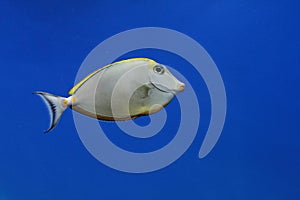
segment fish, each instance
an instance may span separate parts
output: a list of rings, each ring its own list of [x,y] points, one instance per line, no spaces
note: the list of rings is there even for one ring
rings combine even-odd
[[[167,66],[148,58],[132,58],[126,60],[118,61],[98,69],[87,76],[78,83],[68,92],[69,96],[65,97],[55,95],[45,92],[38,91],[33,93],[40,96],[47,106],[50,116],[50,123],[49,127],[44,133],[50,132],[58,123],[65,110],[69,108],[86,116],[106,121],[119,121],[130,120],[155,113],[167,106],[172,99],[180,92],[184,90],[185,84],[181,82],[168,70]]]

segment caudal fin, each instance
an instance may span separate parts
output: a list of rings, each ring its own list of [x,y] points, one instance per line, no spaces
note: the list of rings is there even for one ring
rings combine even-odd
[[[47,133],[53,129],[58,123],[63,113],[66,109],[67,108],[69,103],[68,98],[66,98],[58,96],[43,92],[34,92],[34,94],[36,94],[40,96],[43,100],[47,106],[50,116],[50,125],[48,129],[44,132]]]

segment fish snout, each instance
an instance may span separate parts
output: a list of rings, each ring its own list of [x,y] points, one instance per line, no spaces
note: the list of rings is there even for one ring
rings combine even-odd
[[[185,89],[185,84],[184,83],[180,83],[179,86],[179,90],[182,91]]]
[[[185,88],[185,84],[181,82],[180,81],[177,85],[175,92],[177,93],[182,92]]]

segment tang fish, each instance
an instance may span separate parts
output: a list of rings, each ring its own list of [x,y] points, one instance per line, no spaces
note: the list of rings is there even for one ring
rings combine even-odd
[[[174,97],[177,93],[184,90],[185,84],[176,79],[170,72],[165,65],[160,64],[148,58],[134,58],[113,63],[99,69],[90,74],[72,88],[69,92],[70,97],[62,97],[44,92],[33,92],[42,98],[47,106],[50,114],[50,126],[45,132],[47,133],[55,127],[59,121],[63,113],[68,107],[80,113],[100,120],[113,121],[119,121],[132,119],[157,112],[167,105]]]

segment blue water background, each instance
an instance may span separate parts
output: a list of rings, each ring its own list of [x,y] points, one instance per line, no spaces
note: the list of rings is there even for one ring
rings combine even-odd
[[[173,199],[250,199],[281,199],[300,200],[300,130],[299,126],[300,100],[299,86],[300,80],[299,3],[295,1],[232,1],[203,1],[199,0],[181,1],[153,1],[147,0],[103,1],[11,1],[3,0],[0,4],[0,34],[1,38],[0,57],[1,66],[0,81],[1,100],[0,167],[0,200],[31,199]],[[201,125],[197,137],[186,153],[170,166],[155,172],[144,174],[129,174],[114,170],[100,163],[89,154],[79,139],[73,121],[71,109],[65,112],[58,126],[48,135],[42,134],[48,125],[48,113],[42,101],[31,93],[37,90],[45,91],[64,96],[72,86],[78,69],[86,55],[98,44],[109,37],[122,31],[145,26],[152,26],[170,28],[188,35],[200,43],[208,52],[217,64],[225,84],[228,101],[228,109],[225,127],[219,141],[211,153],[203,159],[198,159],[197,155],[209,122],[210,108],[209,98],[205,84],[186,61],[179,57],[170,53],[157,50],[148,50],[132,52],[123,57],[151,57],[171,66],[182,72],[191,82],[197,91],[201,107]],[[110,137],[117,144],[128,150],[147,151],[160,147],[174,137],[167,132],[157,135],[156,142],[143,143],[119,135],[116,127]],[[171,112],[175,112],[179,103],[175,100],[166,109]],[[142,124],[148,121],[146,117],[137,122]],[[178,119],[177,115],[171,115],[170,121]]]

